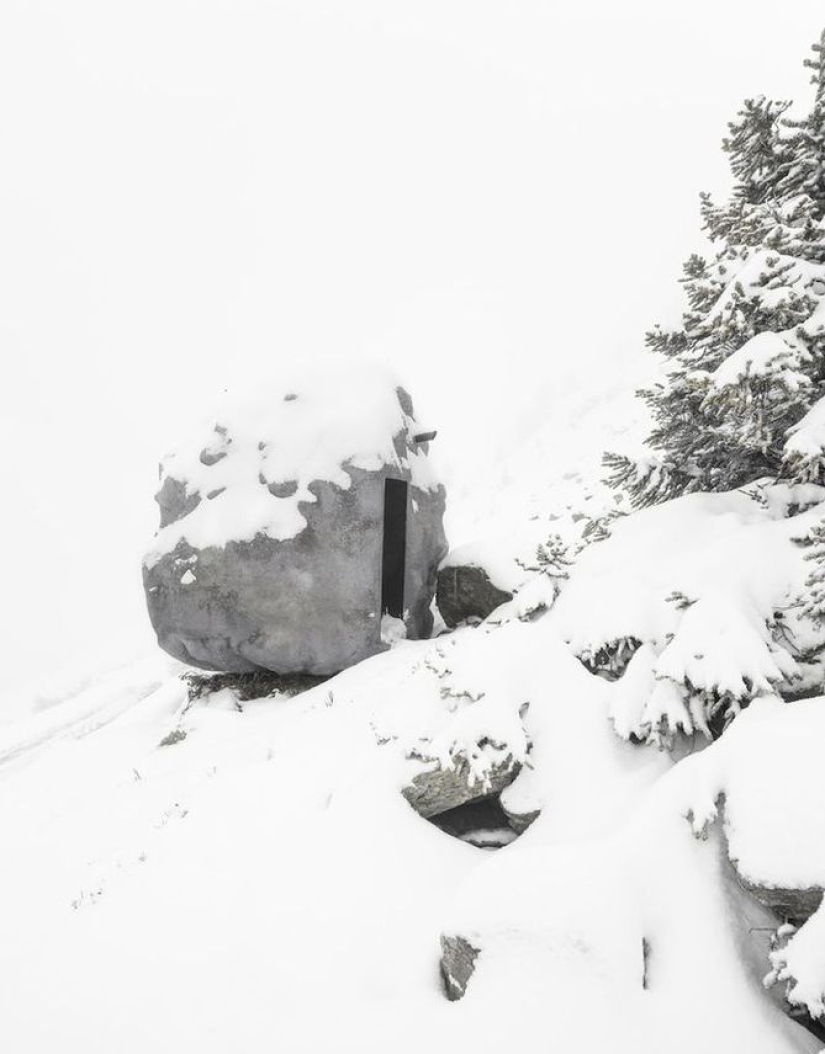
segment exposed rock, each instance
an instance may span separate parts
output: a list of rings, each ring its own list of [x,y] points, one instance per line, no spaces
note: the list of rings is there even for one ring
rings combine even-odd
[[[163,481],[162,485],[155,497],[159,507],[161,529],[189,514],[200,504],[201,498],[199,494],[188,494],[186,484],[167,476]]]
[[[482,621],[501,605],[512,599],[513,594],[499,588],[492,583],[486,571],[480,567],[471,565],[443,566],[438,573],[436,601],[440,613],[448,627],[453,628],[462,622]]]
[[[534,770],[530,765],[525,765],[515,780],[505,788],[500,797],[500,804],[510,827],[517,835],[521,835],[541,814],[542,801]]]
[[[741,873],[738,860],[732,856],[727,838],[724,838],[725,854],[738,884],[760,904],[781,918],[798,924],[809,919],[820,906],[823,898],[823,888],[818,886],[800,887],[794,888],[778,885],[767,880],[755,880],[751,877],[746,877]],[[727,807],[726,794],[722,793],[717,797],[717,805],[720,815],[724,818]]]
[[[393,594],[409,640],[430,636],[438,565],[447,550],[443,527],[445,494],[428,467],[426,445],[413,443],[418,431],[408,393],[371,376],[342,390],[339,382],[311,379],[303,389],[262,390],[251,405],[229,401],[217,425],[165,459],[158,498],[162,524],[144,564],[144,584],[150,617],[162,648],[179,660],[202,669],[240,674],[266,670],[282,674],[331,675],[387,648],[380,635],[387,594],[384,541],[386,480],[393,480],[401,505],[395,531]]]
[[[506,798],[501,798],[502,809],[506,817],[511,828],[519,835],[523,834],[540,815],[542,811],[538,808],[523,812],[517,812],[507,806]]]
[[[185,740],[187,733],[182,729],[176,728],[171,731],[157,744],[161,747],[174,745]]]
[[[476,780],[469,762],[464,755],[456,755],[451,768],[444,768],[434,759],[428,770],[418,773],[402,791],[406,799],[421,816],[428,819],[447,812],[469,802],[478,801],[496,796],[515,779],[521,769],[521,765],[510,754],[506,754],[501,761],[493,762],[486,781]]]
[[[798,923],[803,922],[810,918],[819,907],[823,897],[823,889],[819,887],[796,889],[775,887],[751,882],[743,878],[736,869],[734,863],[734,870],[741,885],[760,903],[782,918]]]
[[[473,973],[480,950],[463,937],[458,935],[442,935],[440,939],[442,953],[440,967],[447,997],[450,1001],[456,1001],[462,998],[466,992],[467,985]]]

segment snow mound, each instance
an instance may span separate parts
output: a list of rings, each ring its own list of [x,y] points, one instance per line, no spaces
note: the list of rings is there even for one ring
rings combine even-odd
[[[608,834],[579,844],[548,844],[542,837],[543,815],[532,834],[469,875],[444,917],[448,945],[460,939],[473,953],[472,973],[463,1001],[477,1011],[493,998],[519,998],[527,1005],[552,998],[555,1026],[563,1036],[587,1005],[609,1008],[609,1028],[624,1036],[633,1035],[633,1050],[677,1049],[725,1048],[724,1035],[733,1035],[750,1050],[818,1049],[812,1039],[782,1020],[757,984],[762,975],[781,1006],[784,997],[816,1018],[825,1014],[825,909],[819,908],[799,930],[784,925],[749,893],[752,883],[822,887],[825,877],[821,831],[825,797],[825,773],[818,754],[825,728],[825,699],[785,705],[776,698],[757,701],[720,741],[676,765],[643,794],[635,811]],[[698,975],[706,989],[719,996],[709,1014],[678,1016]],[[588,1031],[591,1044],[610,1043],[597,1020]],[[671,1033],[674,1018],[680,1017],[679,1039]],[[713,824],[724,801],[724,825]]]
[[[584,550],[548,616],[557,632],[584,661],[628,678],[616,691],[613,718],[620,735],[669,743],[677,732],[715,734],[752,699],[778,691],[801,691],[819,669],[805,662],[818,640],[813,625],[798,618],[797,602],[809,571],[800,542],[822,518],[824,492],[820,487],[776,485],[720,494],[693,494],[615,521],[609,538]],[[788,510],[806,510],[788,518]]]

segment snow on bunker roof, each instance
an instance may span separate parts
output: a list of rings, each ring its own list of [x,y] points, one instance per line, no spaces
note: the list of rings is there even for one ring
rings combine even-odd
[[[297,536],[307,524],[300,504],[318,500],[309,487],[316,481],[326,481],[348,490],[352,483],[351,468],[377,472],[391,466],[420,489],[433,490],[438,487],[425,451],[413,438],[422,430],[414,415],[411,398],[392,375],[379,369],[353,368],[342,371],[286,376],[245,391],[227,391],[190,437],[160,462],[161,487],[156,497],[161,507],[161,524],[145,562],[149,567],[184,540],[195,549],[224,546],[228,541],[250,541],[260,534],[280,541]]]

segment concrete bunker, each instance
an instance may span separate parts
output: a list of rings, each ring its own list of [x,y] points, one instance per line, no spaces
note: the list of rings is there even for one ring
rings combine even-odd
[[[390,637],[422,638],[430,635],[437,568],[447,549],[443,526],[445,492],[429,465],[429,444],[435,434],[419,428],[409,394],[380,371],[352,371],[265,385],[248,395],[228,395],[199,428],[161,463],[160,526],[144,562],[144,585],[150,617],[161,647],[179,660],[202,669],[244,674],[266,669],[279,674],[331,675],[385,648]]]

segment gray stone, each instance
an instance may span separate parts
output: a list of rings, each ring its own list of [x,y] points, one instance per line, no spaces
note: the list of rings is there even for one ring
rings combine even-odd
[[[457,1001],[465,995],[468,983],[474,971],[480,951],[461,935],[442,935],[440,939],[441,953],[440,968],[445,987],[447,998],[452,1001]]]
[[[481,621],[488,617],[498,606],[512,599],[513,594],[500,589],[493,584],[483,568],[471,565],[445,566],[438,571],[436,601],[439,611],[447,626],[453,628],[463,622]]]
[[[177,659],[202,669],[244,672],[266,669],[281,673],[333,674],[383,649],[380,633],[384,479],[403,475],[388,468],[373,473],[349,467],[352,484],[347,491],[327,482],[315,482],[311,488],[318,501],[300,506],[308,524],[296,537],[281,541],[259,535],[251,542],[228,542],[224,547],[196,550],[184,541],[143,572],[149,614],[161,647]],[[444,492],[409,489],[417,510],[408,514],[405,591],[407,637],[426,638],[432,630],[431,606],[438,564],[447,546],[443,530]],[[191,570],[193,581],[180,581]]]
[[[757,880],[743,876],[739,869],[739,861],[731,855],[728,841],[725,835],[724,840],[726,858],[739,885],[761,905],[780,917],[798,924],[807,920],[820,906],[823,896],[823,888],[818,886],[789,888],[778,886],[770,882]],[[724,822],[726,806],[726,797],[724,793],[717,798],[717,805]]]
[[[324,480],[304,483],[316,501],[296,499],[297,481],[259,479],[269,502],[294,501],[306,525],[291,537],[282,540],[260,532],[249,540],[224,540],[222,544],[194,548],[183,531],[172,552],[159,547],[144,561],[143,576],[149,615],[161,647],[180,661],[204,670],[244,673],[266,670],[281,674],[331,675],[387,648],[381,638],[385,481],[390,478],[408,482],[403,602],[406,636],[412,639],[426,638],[432,631],[431,606],[436,586],[437,569],[447,550],[443,524],[445,489],[414,474],[426,452],[413,443],[414,420],[409,418],[398,433],[387,436],[386,462],[371,469],[354,466],[347,451],[339,462],[350,481],[349,487]],[[157,495],[163,529],[194,512],[202,518],[206,508],[227,501],[226,486],[202,485],[205,506],[197,489],[174,477],[175,460]],[[226,450],[239,451],[227,429],[215,426],[216,441],[200,450],[199,461],[205,473],[220,472]],[[392,397],[411,412],[412,404],[404,389],[391,390]],[[268,443],[255,439],[249,448],[260,452]],[[354,406],[353,413],[370,413],[370,407]],[[272,414],[282,413],[279,400]],[[291,393],[284,400],[295,405]]]
[[[778,887],[745,880],[734,867],[738,879],[743,888],[761,904],[782,918],[799,923],[806,921],[820,906],[823,896],[823,888],[814,887],[795,889]]]
[[[417,774],[401,792],[416,811],[425,818],[430,818],[465,804],[496,796],[518,776],[522,766],[508,753],[501,761],[493,765],[487,783],[473,781],[471,766],[463,754],[456,757],[452,768],[443,768],[437,761],[432,761],[430,768]]]
[[[187,515],[200,504],[201,498],[199,494],[187,494],[186,485],[171,477],[166,477],[160,489],[155,497],[160,511],[160,527],[163,528]]]
[[[503,811],[512,830],[519,835],[523,834],[541,814],[541,808],[522,812],[517,812],[507,806],[506,798],[503,798],[501,803]]]

